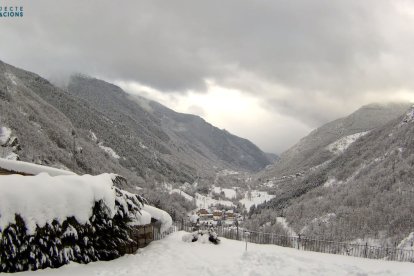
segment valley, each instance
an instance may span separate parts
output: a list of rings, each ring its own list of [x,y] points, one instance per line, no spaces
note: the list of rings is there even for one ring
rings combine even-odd
[[[412,139],[414,128],[412,124],[412,110],[409,103],[372,104],[362,107],[348,116],[328,123],[316,129],[278,157],[267,154],[249,141],[217,128],[195,115],[178,113],[152,100],[128,94],[118,87],[105,81],[78,74],[72,76],[66,87],[58,87],[35,74],[1,62],[0,141],[1,158],[26,161],[68,170],[81,174],[96,174],[110,171],[121,175],[127,179],[120,188],[143,195],[153,205],[169,212],[174,220],[183,220],[202,209],[210,213],[230,211],[237,215],[228,224],[232,225],[236,223],[255,231],[271,231],[286,235],[300,235],[327,240],[364,243],[368,242],[380,246],[395,246],[404,243],[408,250],[412,248],[406,240],[412,238],[414,219],[410,211],[414,208],[411,168],[413,164]]]

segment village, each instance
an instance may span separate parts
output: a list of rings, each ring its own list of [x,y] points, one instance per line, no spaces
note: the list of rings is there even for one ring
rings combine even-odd
[[[238,225],[238,223],[244,219],[242,215],[238,213],[233,210],[226,210],[222,209],[222,210],[210,208],[200,208],[191,215],[189,216],[192,223],[196,223],[205,224],[213,226],[234,226]]]

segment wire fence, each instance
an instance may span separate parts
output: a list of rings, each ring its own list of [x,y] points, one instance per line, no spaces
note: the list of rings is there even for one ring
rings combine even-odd
[[[401,249],[394,247],[381,247],[368,245],[368,243],[362,244],[340,242],[324,240],[319,240],[301,236],[284,236],[273,233],[269,233],[254,231],[250,231],[237,226],[215,226],[214,229],[219,237],[259,244],[271,244],[286,247],[294,248],[300,250],[342,255],[374,259],[380,259],[393,261],[410,262],[414,262],[414,250]],[[158,240],[163,238],[173,232],[184,230],[184,231],[191,232],[195,230],[193,223],[186,221],[174,222],[168,231],[163,233],[154,233],[154,240]],[[198,229],[206,229],[211,226],[206,225],[200,225]]]

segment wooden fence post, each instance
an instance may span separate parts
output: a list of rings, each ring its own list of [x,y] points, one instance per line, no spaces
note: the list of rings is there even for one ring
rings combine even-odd
[[[144,224],[144,245],[146,246],[147,245],[146,232],[146,227]]]
[[[364,257],[367,258],[368,254],[368,243],[366,242],[364,253]]]

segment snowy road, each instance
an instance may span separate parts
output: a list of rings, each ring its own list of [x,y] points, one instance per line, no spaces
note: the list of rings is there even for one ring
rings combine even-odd
[[[58,269],[49,269],[41,271],[17,273],[18,276],[69,275],[95,275],[104,276],[111,275],[126,276],[143,275],[147,276],[164,275],[235,275],[239,276],[244,275],[333,275],[414,275],[414,263],[404,263],[373,260],[342,256],[300,251],[293,249],[280,247],[272,245],[264,245],[248,244],[248,249],[246,253],[244,242],[223,239],[220,245],[196,243],[184,243],[181,239],[184,232],[178,232],[161,241],[154,242],[146,248],[140,250],[136,255],[128,255],[113,261],[92,263],[87,265],[71,264]]]

